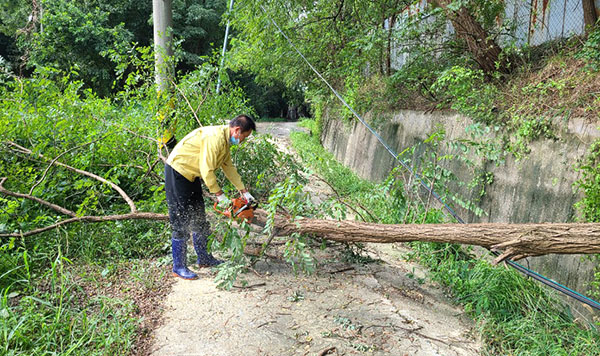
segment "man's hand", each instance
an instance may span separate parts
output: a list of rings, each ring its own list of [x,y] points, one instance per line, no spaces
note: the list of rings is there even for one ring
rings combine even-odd
[[[245,198],[247,202],[251,202],[255,201],[255,199],[246,189],[246,191],[242,193],[243,197]]]

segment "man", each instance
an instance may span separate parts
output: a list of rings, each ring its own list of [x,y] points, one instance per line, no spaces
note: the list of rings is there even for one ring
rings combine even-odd
[[[165,167],[165,188],[172,234],[173,274],[178,277],[185,279],[196,279],[198,275],[187,268],[186,259],[187,241],[191,233],[194,247],[198,257],[197,262],[200,267],[215,266],[222,262],[207,252],[207,239],[210,234],[210,224],[206,219],[202,189],[202,180],[206,184],[210,193],[215,194],[218,202],[225,202],[229,201],[217,181],[215,172],[219,167],[224,171],[225,175],[245,199],[249,201],[254,199],[245,187],[231,159],[230,150],[231,145],[236,145],[242,142],[257,128],[250,115],[240,115],[230,121],[229,125],[201,127],[193,131],[183,138],[175,147],[168,158]]]

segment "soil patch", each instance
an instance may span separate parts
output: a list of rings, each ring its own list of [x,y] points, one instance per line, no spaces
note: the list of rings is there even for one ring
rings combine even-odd
[[[152,355],[318,355],[324,352],[335,355],[478,355],[480,346],[472,331],[472,324],[459,308],[450,304],[438,287],[425,281],[424,275],[418,266],[403,261],[403,247],[391,246],[368,246],[369,252],[378,262],[365,264],[344,262],[342,247],[332,247],[316,252],[320,264],[315,274],[310,276],[296,275],[286,263],[271,259],[257,263],[254,271],[243,276],[247,283],[229,291],[217,290],[211,272],[202,269],[200,281],[177,281],[166,301],[165,323],[156,331]]]

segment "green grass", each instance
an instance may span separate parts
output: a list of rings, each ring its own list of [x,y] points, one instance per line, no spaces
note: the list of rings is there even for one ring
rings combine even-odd
[[[162,224],[152,222],[139,224],[124,222],[118,226],[111,223],[100,225],[84,224],[71,226],[63,231],[53,231],[22,239],[16,239],[0,245],[0,355],[130,355],[135,348],[142,323],[136,291],[146,296],[162,292],[164,281],[161,266],[150,265],[150,260],[163,255],[166,229]]]
[[[133,304],[125,300],[98,296],[89,298],[75,276],[69,270],[70,261],[59,254],[44,275],[26,280],[26,288],[15,289],[9,286],[3,289],[0,301],[0,355],[119,355],[128,353],[132,348],[137,328],[137,321]],[[27,269],[27,262],[17,267]],[[26,253],[22,261],[27,261]]]
[[[348,168],[336,161],[331,153],[327,152],[318,142],[316,137],[303,132],[296,131],[290,134],[294,146],[297,150],[303,162],[312,168],[323,178],[332,184],[341,195],[351,195],[366,191],[371,191],[375,189],[375,184],[361,179],[357,176]]]
[[[332,154],[326,151],[319,143],[315,135],[311,136],[304,132],[292,132],[290,136],[294,147],[305,165],[309,166],[317,175],[329,183],[340,196],[343,201],[361,202],[353,206],[366,221],[376,222],[377,221],[388,221],[398,218],[395,214],[404,214],[404,211],[395,211],[390,214],[390,210],[387,208],[388,204],[394,204],[394,198],[386,194],[386,187],[369,182],[360,178],[349,169],[335,160]],[[363,204],[368,204],[368,210],[363,208]]]
[[[311,135],[304,132],[292,132],[290,136],[293,146],[298,153],[303,163],[331,185],[344,201],[350,202],[354,208],[360,212],[365,221],[385,223],[399,223],[407,219],[421,221],[425,219],[429,222],[438,222],[444,217],[438,209],[429,209],[425,217],[425,207],[407,206],[406,201],[406,194],[403,188],[392,176],[382,183],[377,184],[358,177],[352,170],[335,160],[332,154],[324,149],[320,144],[316,133]],[[307,127],[313,132],[319,131],[313,120],[303,120],[300,125]]]
[[[600,336],[593,325],[585,327],[575,322],[567,307],[560,302],[557,297],[539,284],[525,278],[517,272],[500,266],[492,266],[489,262],[472,257],[468,248],[450,244],[415,242],[410,244],[413,250],[409,256],[429,268],[429,278],[445,286],[453,300],[463,306],[465,310],[475,321],[485,346],[485,355],[600,355]],[[406,208],[402,203],[402,192],[397,192],[391,186],[377,185],[360,179],[347,168],[336,161],[331,154],[323,149],[315,135],[296,132],[291,135],[292,143],[304,162],[309,165],[347,199],[355,202],[383,217],[382,222],[399,223]],[[442,222],[442,214],[431,214],[427,222]],[[308,123],[308,127],[315,131],[314,124]]]

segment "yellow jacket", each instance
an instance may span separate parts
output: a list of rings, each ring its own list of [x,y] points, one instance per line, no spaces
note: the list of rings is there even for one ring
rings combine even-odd
[[[221,190],[215,174],[215,169],[222,168],[228,180],[239,190],[243,190],[244,188],[241,178],[232,162],[230,153],[229,132],[229,125],[223,125],[221,126],[210,126],[198,128],[187,135],[177,144],[167,159],[167,163],[174,169],[190,181],[194,181],[198,176],[204,181],[211,193],[216,193]]]

